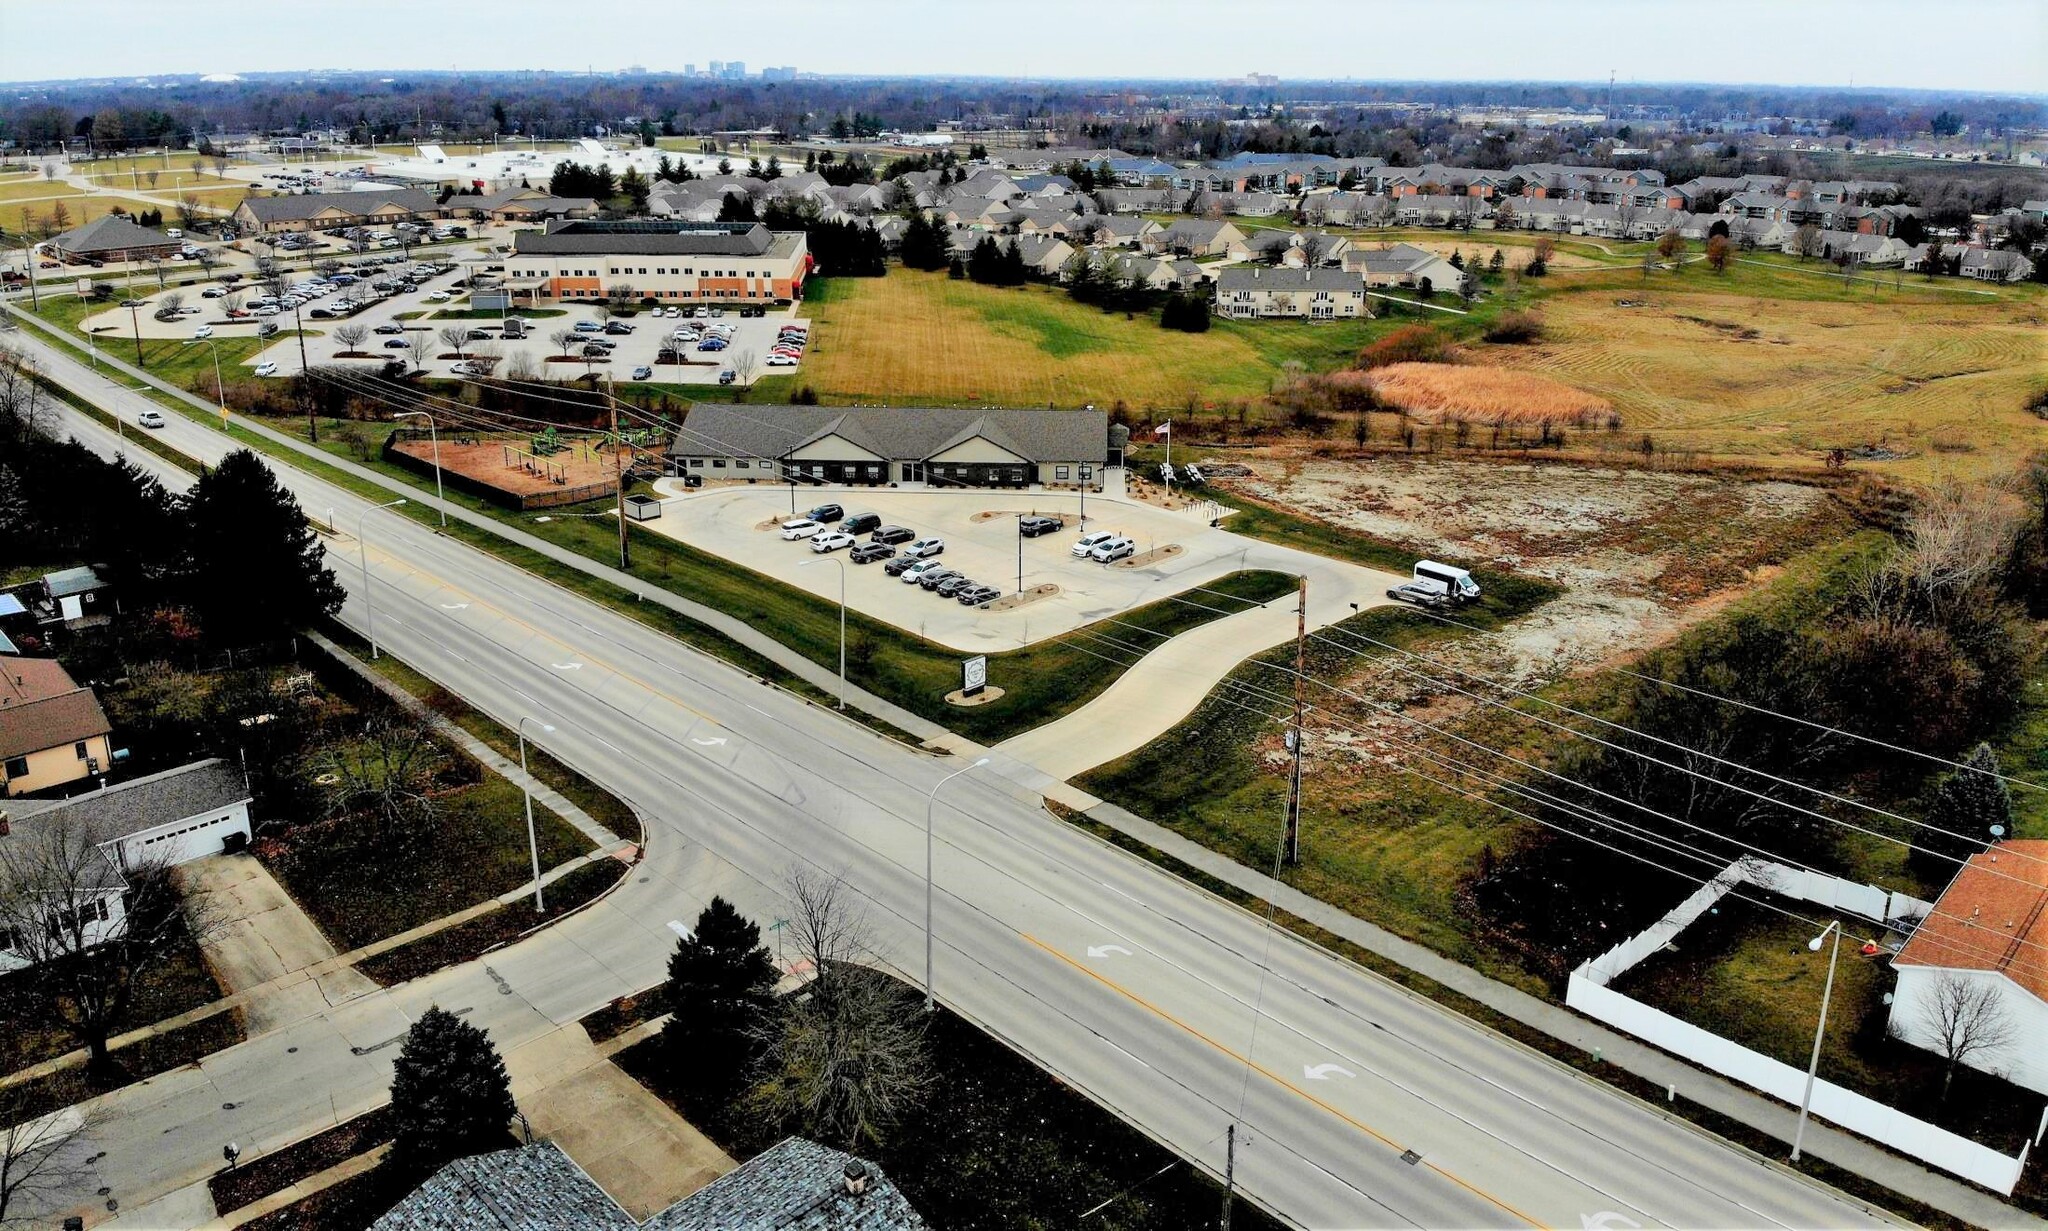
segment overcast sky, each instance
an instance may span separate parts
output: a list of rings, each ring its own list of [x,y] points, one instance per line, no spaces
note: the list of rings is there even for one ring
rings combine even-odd
[[[719,59],[829,73],[1188,78],[1267,72],[1290,78],[1553,80],[1689,81],[1877,86],[2048,93],[2048,0],[1033,0],[993,3],[982,0],[464,0],[291,0],[275,6],[248,0],[0,0],[0,81],[184,73],[352,69],[616,69],[632,64],[670,71]]]

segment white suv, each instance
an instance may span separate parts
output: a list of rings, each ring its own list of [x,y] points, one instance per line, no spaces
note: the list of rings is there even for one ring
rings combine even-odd
[[[944,551],[945,543],[942,538],[932,537],[915,540],[904,548],[904,555],[914,558],[922,558],[936,556]]]
[[[824,527],[818,523],[806,518],[799,518],[783,522],[781,528],[781,538],[792,541],[809,538],[819,533]]]
[[[1090,558],[1097,562],[1108,563],[1133,555],[1134,543],[1127,538],[1113,537],[1108,541],[1099,543],[1090,551]]]
[[[819,534],[811,539],[811,551],[822,554],[850,546],[855,542],[854,536],[840,531],[833,531],[823,534]]]
[[[1086,534],[1080,537],[1071,549],[1071,555],[1076,558],[1089,558],[1094,549],[1101,544],[1113,541],[1118,537],[1114,532],[1099,531]]]

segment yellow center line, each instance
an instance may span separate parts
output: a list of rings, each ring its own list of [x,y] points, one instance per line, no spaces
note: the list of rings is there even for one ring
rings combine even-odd
[[[1020,933],[1026,941],[1150,1012],[1376,1140],[1399,1154],[1406,1155],[1407,1148],[1295,1083],[1204,1033],[1200,1030],[1050,945],[1027,933]],[[1533,1227],[1546,1228],[1546,1224],[1440,1166],[1423,1158],[1422,1165]]]

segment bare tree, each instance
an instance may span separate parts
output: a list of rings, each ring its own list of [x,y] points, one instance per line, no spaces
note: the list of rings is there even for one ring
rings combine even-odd
[[[2021,501],[2011,492],[1948,480],[1937,485],[1918,499],[1907,522],[1905,543],[1892,558],[1892,570],[1926,601],[1937,606],[1966,595],[2000,570],[2009,559],[2028,516]]]
[[[317,762],[323,778],[330,780],[325,790],[331,816],[366,815],[377,840],[402,846],[419,837],[439,813],[432,791],[439,774],[449,762],[426,722],[402,718],[375,718],[355,740],[338,741],[320,754]]]
[[[416,368],[424,369],[428,360],[432,357],[432,339],[425,330],[408,330],[404,335],[406,353]]]
[[[442,344],[450,348],[461,359],[464,355],[464,348],[467,341],[467,326],[455,325],[443,327],[437,335]]]
[[[150,188],[153,192],[156,188],[161,174],[161,169],[151,169],[145,173],[144,177],[147,181]]]
[[[549,339],[559,355],[568,356],[573,353],[572,349],[576,344],[580,335],[572,329],[561,329],[553,332],[549,335]]]
[[[369,336],[368,328],[360,324],[344,324],[333,329],[333,335],[342,348],[341,353],[352,353],[359,352],[363,344]]]
[[[199,266],[203,275],[210,276],[215,269],[223,262],[217,250],[202,247],[197,253],[194,259]]]
[[[505,379],[516,382],[532,382],[540,379],[541,373],[530,352],[522,348],[513,352],[510,356],[504,375]]]
[[[778,1119],[795,1119],[807,1135],[852,1149],[873,1145],[922,1095],[929,1080],[924,1038],[925,1018],[909,989],[871,965],[878,961],[869,924],[852,890],[843,881],[798,870],[790,876],[787,941],[810,978],[762,1027],[761,1078],[752,1095],[755,1105]]]
[[[1333,238],[1325,232],[1311,230],[1302,233],[1299,238],[1299,246],[1305,268],[1312,269],[1320,267],[1333,245]]]
[[[170,292],[162,296],[159,300],[155,315],[163,319],[175,318],[182,309],[185,302],[185,295],[180,292]]]
[[[503,348],[498,342],[484,341],[471,344],[469,358],[473,364],[483,368],[487,371],[494,370],[495,366],[503,357]]]
[[[1796,253],[1803,262],[1821,254],[1823,247],[1820,229],[1817,224],[1809,222],[1799,226],[1795,234],[1794,243]]]
[[[18,419],[32,433],[40,432],[42,413],[49,400],[48,387],[44,381],[42,365],[33,356],[8,348],[0,348],[0,409]]]
[[[735,353],[729,363],[730,368],[735,374],[735,383],[740,386],[747,386],[751,384],[758,367],[758,358],[752,349],[744,349]]]
[[[88,1072],[102,1079],[114,1070],[107,1040],[126,1023],[136,985],[180,947],[179,942],[204,934],[211,922],[202,899],[181,895],[162,859],[134,855],[123,859],[116,849],[100,845],[77,818],[61,813],[20,827],[0,847],[0,931],[9,934],[11,951],[39,970],[24,1010],[73,1035],[88,1051]]]
[[[245,301],[244,295],[237,291],[226,295],[221,302],[222,308],[225,313],[231,315],[241,310]]]
[[[330,256],[320,258],[315,264],[316,271],[324,278],[331,278],[342,271],[343,266],[339,260]]]
[[[92,1107],[69,1107],[0,1129],[0,1228],[48,1225],[53,1211],[75,1203],[92,1174],[92,1137],[105,1124],[105,1114]],[[15,1118],[0,1100],[0,1121]]]
[[[2019,1033],[2006,1008],[1999,988],[1994,980],[1968,978],[1951,971],[1942,971],[1935,975],[1930,993],[1919,1003],[1919,1025],[1946,1061],[1941,1096],[1945,1103],[1957,1068],[1965,1063],[1978,1068],[2017,1039]]]

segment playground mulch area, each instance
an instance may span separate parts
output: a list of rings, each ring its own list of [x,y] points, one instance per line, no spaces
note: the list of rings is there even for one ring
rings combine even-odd
[[[477,483],[521,497],[538,495],[566,489],[601,488],[605,493],[613,490],[615,460],[611,451],[600,446],[579,441],[564,441],[565,447],[551,454],[536,453],[531,438],[484,439],[472,442],[444,439],[439,443],[439,463],[449,474],[460,474]],[[393,450],[431,464],[435,453],[429,440],[395,441]]]

